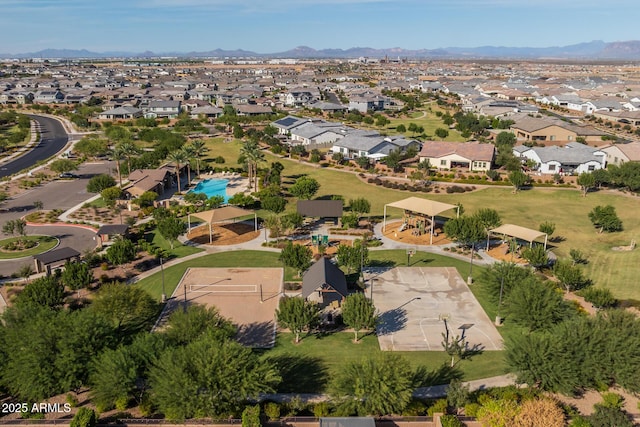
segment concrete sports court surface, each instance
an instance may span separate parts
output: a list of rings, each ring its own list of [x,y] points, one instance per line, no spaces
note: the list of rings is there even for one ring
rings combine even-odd
[[[390,351],[444,351],[442,344],[445,327],[444,321],[439,319],[448,316],[447,324],[452,335],[462,335],[463,330],[458,329],[462,324],[473,325],[464,331],[469,348],[476,347],[485,350],[501,350],[503,346],[502,339],[493,323],[486,314],[456,269],[451,267],[398,267],[388,270],[369,271],[366,277],[370,283],[373,276],[373,301],[380,314],[380,323],[377,330],[380,349]]]
[[[231,320],[238,328],[238,342],[249,347],[264,348],[274,347],[276,327],[275,320],[275,313],[282,293],[283,279],[283,269],[279,268],[189,268],[184,274],[173,295],[172,301],[177,308],[183,304],[185,292],[187,304],[203,304],[207,306],[215,306],[221,315]]]

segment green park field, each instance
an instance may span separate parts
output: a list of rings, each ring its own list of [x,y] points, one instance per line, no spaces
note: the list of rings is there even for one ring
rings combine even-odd
[[[640,300],[640,287],[635,286],[640,258],[640,251],[621,252],[611,250],[616,246],[629,245],[631,241],[640,237],[640,218],[635,214],[640,208],[640,198],[615,191],[601,191],[589,193],[587,197],[582,197],[578,189],[537,188],[513,194],[511,187],[498,187],[480,188],[476,191],[462,194],[421,194],[378,187],[364,182],[351,172],[315,166],[266,153],[266,162],[280,161],[284,165],[283,178],[285,185],[292,183],[298,176],[307,175],[316,179],[321,184],[317,196],[342,195],[346,201],[364,196],[371,202],[371,216],[381,217],[385,204],[412,196],[422,197],[449,203],[462,203],[466,212],[471,213],[480,208],[491,208],[498,211],[504,222],[537,229],[540,223],[547,221],[556,223],[555,240],[550,245],[559,257],[568,257],[571,248],[580,249],[589,259],[584,271],[596,286],[608,287],[617,298]],[[613,205],[623,222],[624,231],[615,233],[598,233],[588,219],[588,214],[596,205]],[[234,165],[239,153],[240,142],[211,141],[209,157],[222,156]],[[402,212],[391,208],[388,213],[397,218]],[[287,210],[294,210],[294,204],[290,203]]]

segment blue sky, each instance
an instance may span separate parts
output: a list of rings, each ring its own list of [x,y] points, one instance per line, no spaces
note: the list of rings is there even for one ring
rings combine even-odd
[[[559,46],[595,40],[618,41],[640,39],[637,19],[640,14],[640,2],[636,0],[292,0],[0,0],[0,53],[17,53],[32,52],[47,48],[86,49],[93,51],[164,52],[178,51],[183,52],[221,49],[241,49],[264,53],[280,52],[303,45],[318,49],[360,47],[386,48],[399,47],[408,49],[456,47],[497,46],[536,47]]]

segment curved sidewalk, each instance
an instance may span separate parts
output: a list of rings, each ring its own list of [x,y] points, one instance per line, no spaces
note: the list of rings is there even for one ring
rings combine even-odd
[[[381,247],[370,248],[370,250],[401,249],[415,249],[465,261],[470,261],[470,257],[461,255],[444,250],[444,248],[451,248],[456,247],[456,243],[451,243],[444,245],[426,245],[408,244],[391,239],[385,236],[382,231],[383,223],[379,223],[374,228],[374,236],[378,237],[383,243]],[[483,249],[480,249],[473,252],[482,258],[480,259],[474,259],[474,264],[483,265],[489,265],[498,261],[487,254]]]

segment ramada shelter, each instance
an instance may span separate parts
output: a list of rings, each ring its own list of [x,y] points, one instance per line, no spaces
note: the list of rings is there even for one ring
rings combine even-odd
[[[416,197],[409,197],[409,198],[384,205],[383,232],[385,231],[386,225],[387,207],[403,209],[405,213],[405,221],[408,221],[409,215],[417,217],[420,216],[424,221],[428,223],[428,228],[430,236],[430,244],[433,244],[433,238],[435,221],[435,217],[447,211],[456,209],[456,216],[459,216],[459,206],[435,201]]]

